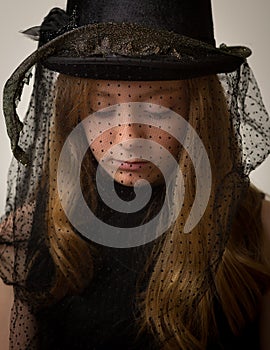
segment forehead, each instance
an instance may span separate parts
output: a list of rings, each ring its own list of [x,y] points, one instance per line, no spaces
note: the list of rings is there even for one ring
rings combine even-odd
[[[162,94],[175,93],[183,90],[184,85],[184,81],[182,80],[155,81],[136,81],[102,80],[98,80],[90,79],[91,89],[102,94],[109,94],[125,92],[125,93],[129,93],[136,96],[136,95],[149,94],[149,92],[155,94]]]

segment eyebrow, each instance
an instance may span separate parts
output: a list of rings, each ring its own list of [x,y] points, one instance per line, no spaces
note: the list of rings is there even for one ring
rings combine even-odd
[[[156,89],[152,90],[152,88],[149,92],[142,94],[145,96],[152,94],[155,94],[159,92],[161,93],[168,92],[174,92],[179,90],[177,88],[173,88],[169,87],[168,88],[160,89]],[[96,93],[104,97],[110,96],[113,97],[119,94],[117,93],[110,93],[106,91],[98,90],[96,90]]]

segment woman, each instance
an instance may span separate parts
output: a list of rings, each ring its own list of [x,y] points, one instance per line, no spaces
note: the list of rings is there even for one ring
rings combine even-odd
[[[138,65],[140,70],[131,69],[127,64],[113,66],[114,58],[94,67],[99,77],[94,77],[90,58],[86,69],[85,61],[73,56],[50,56],[44,64],[48,68],[55,68],[59,75],[38,65],[34,93],[23,135],[13,154],[21,161],[27,160],[21,150],[31,156],[30,168],[26,169],[19,163],[13,162],[17,176],[16,195],[11,182],[7,216],[1,227],[3,247],[1,274],[6,281],[14,285],[16,307],[13,311],[11,348],[91,349],[95,348],[214,349],[243,347],[258,348],[260,343],[258,330],[259,318],[264,319],[262,299],[269,287],[269,223],[266,218],[270,208],[259,191],[248,185],[247,175],[260,156],[247,151],[251,123],[263,123],[268,114],[262,107],[259,119],[245,124],[238,116],[247,116],[249,101],[259,107],[261,102],[257,87],[248,65],[233,54],[229,63],[227,54],[200,45],[200,50],[208,50],[208,60],[215,62],[214,69],[203,58],[196,66],[186,60],[172,73],[171,62],[162,62],[165,71],[155,71],[155,60],[151,61],[154,69]],[[139,180],[147,180],[153,189],[149,200],[136,211],[128,204],[148,193],[149,187]],[[115,48],[106,34],[99,43],[99,52]],[[241,60],[241,71],[216,76],[220,69],[234,70]],[[113,196],[111,179],[120,199],[125,201],[124,206]],[[262,333],[262,346],[268,346],[265,329]],[[207,26],[205,40],[211,42],[211,32]],[[80,43],[76,49],[81,55],[85,49]],[[243,143],[239,143],[238,130],[243,133]],[[43,28],[41,39],[51,34]],[[151,223],[155,216],[159,219],[151,226],[139,226]],[[123,239],[111,240],[111,232]],[[55,10],[47,20],[47,26],[55,15]],[[115,227],[117,231],[110,231],[104,224]],[[84,12],[77,3],[77,15]],[[94,215],[85,211],[85,202]],[[103,198],[112,199],[110,207]],[[197,42],[189,42],[195,51]],[[205,2],[203,9],[209,8],[209,3]],[[174,220],[168,220],[172,210]],[[68,4],[68,13],[74,4]],[[133,26],[134,38],[138,33]],[[153,55],[150,47],[148,54]]]

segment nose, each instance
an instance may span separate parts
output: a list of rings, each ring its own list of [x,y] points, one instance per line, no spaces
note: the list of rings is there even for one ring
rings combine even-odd
[[[117,134],[114,141],[114,147],[116,144],[115,154],[115,158],[120,160],[140,159],[144,159],[145,157],[146,146],[145,141],[148,137],[146,129],[147,127],[146,125],[137,123],[132,123],[128,124],[124,124],[119,127]]]
[[[147,138],[147,134],[145,129],[146,125],[141,124],[137,123],[130,123],[128,124],[124,124],[118,127],[115,137],[114,144],[117,144],[126,150],[132,150],[137,149],[142,147],[142,140]]]
[[[145,138],[146,136],[145,130],[145,126],[144,124],[134,123],[130,123],[126,124],[122,124],[121,127],[120,125],[117,133],[117,141],[122,142],[129,139]]]
[[[119,116],[119,124],[115,141],[118,143],[124,142],[128,140],[131,141],[136,142],[136,139],[142,139],[146,137],[146,125],[142,124],[142,119],[137,117],[141,115],[141,107],[136,103],[121,103],[118,108]]]

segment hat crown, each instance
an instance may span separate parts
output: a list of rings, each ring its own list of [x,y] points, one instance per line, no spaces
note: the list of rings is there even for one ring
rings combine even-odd
[[[81,26],[89,24],[105,22],[114,22],[119,23],[124,22],[135,23],[158,29],[164,29],[196,39],[200,40],[215,46],[215,42],[213,28],[213,24],[211,4],[211,0],[135,0],[119,0],[115,1],[111,0],[68,0],[67,5],[67,12],[70,16],[75,10],[78,25]]]

